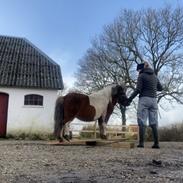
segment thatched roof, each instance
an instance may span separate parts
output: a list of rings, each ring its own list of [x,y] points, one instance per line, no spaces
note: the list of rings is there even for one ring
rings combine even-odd
[[[31,43],[31,42],[24,38],[11,37],[7,36],[0,36],[0,86],[14,87],[31,88],[54,89],[63,89],[63,83],[61,73],[60,66],[56,63],[44,53]]]

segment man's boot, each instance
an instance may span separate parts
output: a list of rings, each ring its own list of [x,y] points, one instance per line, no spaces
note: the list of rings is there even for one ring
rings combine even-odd
[[[160,147],[159,146],[158,133],[157,125],[151,125],[154,142],[154,145],[151,147],[154,148],[159,149]]]
[[[136,146],[139,148],[144,148],[144,142],[145,130],[145,126],[143,125],[139,125],[139,144]]]

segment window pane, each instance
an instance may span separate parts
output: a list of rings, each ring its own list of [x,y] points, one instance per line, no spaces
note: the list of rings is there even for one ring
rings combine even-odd
[[[24,99],[24,105],[38,105],[42,106],[43,104],[43,96],[39,95],[36,95],[32,94],[30,95],[26,95]]]

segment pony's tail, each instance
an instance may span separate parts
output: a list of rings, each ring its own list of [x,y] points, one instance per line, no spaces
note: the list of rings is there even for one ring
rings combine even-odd
[[[60,138],[60,134],[63,126],[64,114],[64,99],[63,97],[59,97],[56,101],[55,107],[54,120],[55,121],[54,126],[54,132],[55,138],[56,136],[59,140]]]

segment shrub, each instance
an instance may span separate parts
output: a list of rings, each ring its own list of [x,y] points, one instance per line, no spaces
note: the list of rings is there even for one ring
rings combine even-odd
[[[182,123],[178,123],[171,125],[163,127],[161,127],[158,129],[159,135],[159,140],[162,141],[183,141],[183,121]],[[153,140],[152,131],[150,127],[148,127],[146,131],[146,139],[147,141],[151,141]]]
[[[174,124],[172,125],[167,127],[163,127],[159,129],[159,139],[162,141],[183,141],[183,122],[181,123]]]

